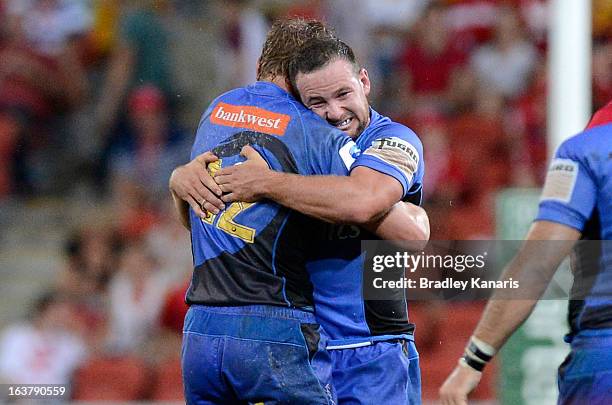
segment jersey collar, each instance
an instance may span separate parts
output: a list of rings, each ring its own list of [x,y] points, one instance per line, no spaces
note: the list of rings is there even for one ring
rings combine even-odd
[[[255,94],[276,97],[287,98],[293,100],[295,99],[292,95],[275,84],[270,82],[258,81],[247,86],[246,89],[250,92]]]

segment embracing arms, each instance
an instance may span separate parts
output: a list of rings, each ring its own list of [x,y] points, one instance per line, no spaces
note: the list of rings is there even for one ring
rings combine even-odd
[[[208,152],[188,163],[175,169],[170,179],[170,189],[178,212],[184,225],[188,226],[188,205],[199,217],[204,217],[207,211],[216,213],[227,203],[238,201],[252,202],[262,199],[269,199],[294,210],[329,222],[340,223],[350,223],[362,226],[386,240],[422,241],[409,247],[421,249],[429,238],[429,223],[425,210],[412,204],[398,202],[402,194],[402,185],[391,177],[368,168],[358,167],[348,176],[303,176],[278,172],[269,169],[264,159],[252,148],[246,146],[242,153],[248,159],[244,163],[222,169],[212,178],[205,169],[206,164],[218,159]]]

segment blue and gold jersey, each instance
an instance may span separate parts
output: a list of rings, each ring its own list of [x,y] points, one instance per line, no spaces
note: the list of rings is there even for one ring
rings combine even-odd
[[[263,304],[293,307],[313,306],[312,287],[305,263],[305,256],[312,248],[313,240],[311,236],[320,223],[268,200],[255,203],[234,202],[222,211],[203,220],[191,212],[192,246],[194,261],[194,274],[186,298],[187,304],[221,305],[226,306]],[[262,81],[246,87],[234,90],[222,95],[209,106],[200,123],[192,151],[192,159],[210,149],[220,160],[208,168],[212,172],[244,160],[239,154],[243,146],[252,145],[264,158],[273,170],[304,175],[346,175],[353,160],[349,152],[355,145],[345,134],[330,126],[276,85]]]
[[[544,220],[559,223],[580,231],[586,241],[607,241],[602,243],[590,242],[578,243],[572,263],[574,282],[570,304],[569,318],[572,335],[584,329],[612,328],[612,253],[609,242],[612,238],[612,124],[606,124],[589,129],[563,142],[557,151],[550,165],[536,220]]]
[[[363,285],[368,282],[364,268],[367,252],[361,252],[361,241],[377,239],[374,235],[354,225],[328,225],[322,238],[324,241],[312,254],[307,265],[315,287],[315,299],[318,319],[332,339],[339,345],[360,345],[363,341],[383,340],[413,333],[414,326],[409,323],[407,305],[404,288],[390,292],[389,300],[365,300],[363,296]],[[421,196],[424,167],[422,145],[418,137],[412,130],[385,117],[372,110],[370,124],[356,140],[359,151],[351,167],[365,166],[395,178],[403,186],[403,199],[419,205],[421,201]]]
[[[359,166],[365,166],[395,178],[403,186],[403,199],[420,206],[421,200],[422,184],[424,173],[423,150],[421,141],[413,131],[404,125],[394,122],[387,117],[381,115],[371,108],[371,115],[370,124],[356,140],[360,153],[352,165],[351,170]]]

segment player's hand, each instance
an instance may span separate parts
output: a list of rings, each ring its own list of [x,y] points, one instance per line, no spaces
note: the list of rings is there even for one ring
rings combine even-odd
[[[222,192],[220,188],[208,172],[207,165],[219,159],[210,152],[205,152],[187,164],[177,167],[172,173],[169,182],[170,191],[176,196],[182,200],[187,202],[198,216],[202,218],[206,218],[206,211],[216,214],[226,206],[220,198]]]
[[[243,147],[240,154],[248,160],[243,163],[224,168],[216,173],[214,179],[225,194],[221,199],[225,202],[232,202],[236,201],[249,202],[253,202],[262,198],[265,182],[269,177],[271,171],[267,163],[259,153],[254,149],[248,145]]]
[[[477,386],[480,381],[482,376],[482,372],[477,371],[466,365],[458,364],[439,390],[441,402],[444,405],[468,405],[467,396]]]

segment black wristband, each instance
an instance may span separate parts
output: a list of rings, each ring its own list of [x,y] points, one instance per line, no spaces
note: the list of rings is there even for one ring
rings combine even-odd
[[[475,360],[470,357],[469,355],[465,354],[463,357],[463,359],[467,365],[477,371],[482,372],[486,364],[487,363],[482,363]]]
[[[470,341],[467,350],[468,350],[476,357],[484,362],[489,362],[492,358],[493,356],[488,355],[478,348],[478,346],[472,341]]]

